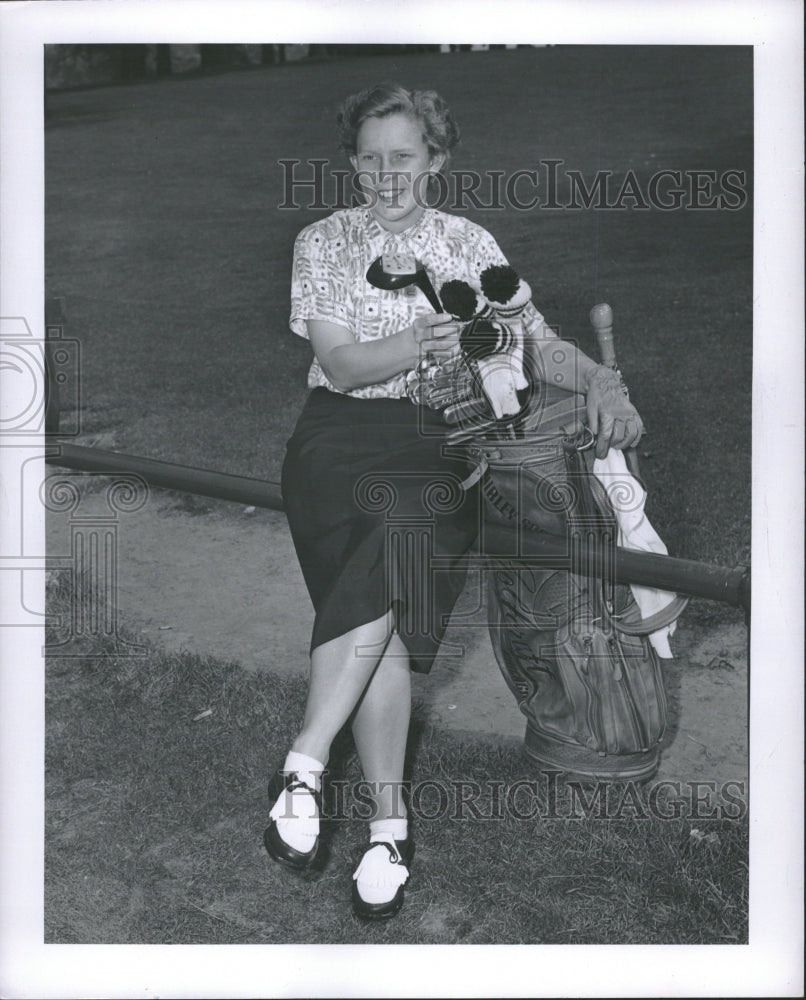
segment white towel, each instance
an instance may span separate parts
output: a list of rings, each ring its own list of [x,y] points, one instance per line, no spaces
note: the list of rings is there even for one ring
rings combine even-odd
[[[618,526],[617,544],[622,547],[667,555],[667,548],[643,512],[647,494],[627,468],[624,452],[611,448],[604,459],[595,458],[593,471],[606,490],[616,515]],[[647,618],[663,609],[676,598],[674,593],[631,584],[631,590],[643,618]],[[676,627],[676,621],[649,635],[650,641],[661,658],[672,658],[669,640]]]

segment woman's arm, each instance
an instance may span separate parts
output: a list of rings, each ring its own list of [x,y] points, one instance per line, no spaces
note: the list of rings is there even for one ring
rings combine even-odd
[[[369,341],[357,342],[347,327],[321,320],[308,320],[306,325],[313,350],[327,378],[336,389],[343,392],[384,381],[404,371],[414,368],[426,352],[439,357],[452,353],[457,348],[460,329],[449,314],[427,314],[417,318],[412,325],[393,335]]]
[[[610,448],[622,449],[635,446],[641,438],[644,428],[640,416],[628,397],[619,375],[611,369],[596,363],[572,344],[559,338],[544,324],[545,336],[533,336],[528,338],[538,372],[545,382],[578,394],[585,395],[588,425],[596,437],[596,456],[603,459]]]

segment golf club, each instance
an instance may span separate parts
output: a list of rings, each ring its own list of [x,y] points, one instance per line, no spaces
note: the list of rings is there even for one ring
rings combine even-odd
[[[422,263],[410,254],[392,254],[381,255],[369,267],[366,274],[367,281],[374,287],[384,290],[396,290],[413,285],[420,289],[436,312],[440,313],[444,311]]]

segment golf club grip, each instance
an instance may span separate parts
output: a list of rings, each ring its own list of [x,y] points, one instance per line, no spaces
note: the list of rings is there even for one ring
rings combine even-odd
[[[593,326],[596,341],[602,364],[614,369],[617,367],[613,335],[613,315],[611,307],[605,303],[594,305],[590,313],[590,320]]]
[[[594,306],[590,313],[590,320],[593,326],[596,341],[602,364],[614,370],[618,369],[613,336],[613,314],[612,309],[607,303],[601,303]],[[637,453],[634,447],[624,448],[624,455],[627,466],[632,475],[641,480],[640,468]]]

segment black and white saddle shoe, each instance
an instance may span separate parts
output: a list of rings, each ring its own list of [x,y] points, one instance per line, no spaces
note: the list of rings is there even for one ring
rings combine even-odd
[[[274,860],[297,871],[301,871],[314,865],[320,852],[321,841],[318,835],[310,851],[302,852],[294,848],[282,839],[274,818],[270,818],[269,824],[264,833],[263,840],[267,851]],[[322,814],[322,801],[320,793],[299,779],[297,773],[277,771],[270,779],[268,789],[272,809],[284,792],[299,792],[303,789],[312,796],[319,816]]]
[[[355,915],[364,921],[378,921],[391,918],[399,912],[404,902],[404,885],[409,877],[408,867],[413,859],[414,847],[413,840],[409,836],[406,840],[393,842],[379,841],[369,846],[353,876],[352,891],[352,904]],[[358,882],[364,883],[361,890]]]

